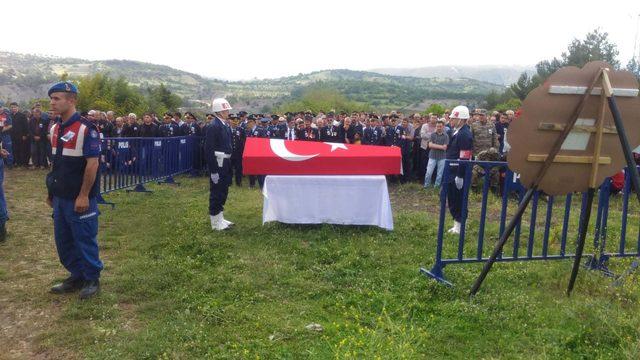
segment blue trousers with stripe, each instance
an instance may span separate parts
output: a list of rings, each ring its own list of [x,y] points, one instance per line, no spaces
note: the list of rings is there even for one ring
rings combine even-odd
[[[89,210],[83,213],[76,213],[74,209],[75,200],[53,197],[53,216],[55,241],[58,254],[61,263],[71,274],[75,278],[89,280],[95,280],[99,279],[103,265],[99,257],[99,250],[97,240],[99,211],[96,198],[90,198]]]

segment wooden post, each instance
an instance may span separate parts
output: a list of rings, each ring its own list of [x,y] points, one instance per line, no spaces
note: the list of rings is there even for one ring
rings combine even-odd
[[[608,69],[604,68],[601,72],[602,86],[604,90],[601,94],[600,114],[597,120],[595,137],[594,152],[588,190],[587,195],[587,200],[585,213],[581,214],[581,224],[580,231],[576,248],[576,252],[573,265],[567,290],[567,296],[570,296],[576,280],[580,265],[586,238],[588,231],[591,209],[596,188],[598,184],[596,183],[602,143],[602,137],[605,119],[605,111],[607,107],[607,98],[611,93],[611,86],[608,77]]]

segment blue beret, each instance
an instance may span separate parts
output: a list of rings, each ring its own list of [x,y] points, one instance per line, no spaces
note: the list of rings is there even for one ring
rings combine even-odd
[[[57,92],[75,93],[76,95],[78,92],[77,86],[72,83],[67,81],[62,81],[64,82],[59,82],[53,85],[48,91],[48,96],[50,97],[52,93]]]

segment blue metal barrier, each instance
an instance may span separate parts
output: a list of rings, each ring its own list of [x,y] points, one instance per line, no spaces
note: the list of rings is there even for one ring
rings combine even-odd
[[[447,162],[444,172],[441,192],[435,263],[431,269],[421,268],[420,272],[440,282],[451,285],[444,275],[444,267],[450,264],[483,262],[487,260],[500,235],[504,230],[507,219],[512,216],[525,191],[516,174],[508,170],[506,162],[464,161],[452,161],[468,164],[464,178],[461,230],[459,235],[446,234],[447,222],[453,222],[447,211],[447,187],[455,185]],[[568,243],[568,238],[577,237],[580,224],[580,216],[571,216],[572,208],[579,203],[584,211],[586,195],[569,194],[565,196],[548,196],[539,191],[535,193],[530,206],[516,228],[512,236],[497,261],[502,262],[513,261],[556,260],[573,258],[573,242]],[[624,186],[619,195],[612,195],[610,179],[605,180],[599,188],[596,222],[593,234],[593,243],[592,252],[587,263],[589,268],[601,270],[608,275],[612,275],[607,268],[607,262],[610,257],[640,256],[640,227],[630,230],[628,225],[631,218],[634,224],[640,224],[637,214],[629,215],[629,199],[632,191],[630,177],[626,172]],[[607,244],[607,232],[621,235],[619,241]],[[637,239],[631,244],[626,240],[632,230],[637,231]],[[614,217],[619,218],[619,229],[611,228],[610,221]],[[492,169],[500,174],[498,183],[492,183]],[[481,175],[477,179],[477,184],[472,184],[473,168]],[[499,201],[500,214],[492,211]],[[491,192],[491,188],[497,189],[496,194]],[[607,252],[608,245],[613,251]]]
[[[145,188],[144,184],[155,181],[162,183],[171,183],[176,184],[173,177],[179,174],[190,172],[194,167],[200,168],[201,164],[194,164],[195,161],[201,162],[200,157],[195,155],[201,153],[201,138],[192,136],[183,136],[179,137],[159,138],[108,138],[102,139],[103,145],[103,152],[100,159],[100,171],[99,175],[100,185],[99,203],[114,205],[103,200],[102,195],[116,190],[125,189],[136,192],[152,192]]]

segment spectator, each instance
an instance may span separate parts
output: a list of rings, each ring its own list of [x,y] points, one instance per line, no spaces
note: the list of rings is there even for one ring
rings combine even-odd
[[[31,141],[31,156],[34,168],[44,168],[48,167],[47,148],[48,120],[44,119],[42,115],[42,111],[38,108],[34,108],[32,116],[29,121],[29,129]]]
[[[138,137],[139,135],[139,126],[137,122],[137,118],[136,114],[132,113],[130,113],[127,118],[127,123],[123,131],[123,137]]]
[[[10,112],[3,108],[3,104],[0,100],[0,140],[2,143],[2,148],[8,151],[7,156],[3,156],[3,162],[10,168],[13,166],[14,162],[12,142],[12,129],[13,125],[12,118]]]
[[[112,131],[111,136],[112,137],[117,137],[115,138],[123,137],[123,132],[125,128],[124,125],[124,121],[122,117],[119,117],[115,118],[115,125]]]
[[[12,138],[15,162],[17,166],[28,166],[30,158],[30,143],[27,117],[20,110],[20,108],[16,102],[10,103],[11,115],[13,121]]]
[[[430,151],[428,155],[429,156],[424,182],[424,187],[428,189],[431,185],[431,181],[434,169],[437,169],[437,173],[435,183],[435,187],[439,187],[442,183],[442,179],[446,158],[446,152],[449,141],[449,137],[445,131],[445,124],[443,120],[437,120],[436,125],[436,131],[430,135],[429,144]]]
[[[143,124],[139,128],[139,135],[137,136],[144,137],[156,137],[161,136],[160,132],[157,125],[153,122],[152,113],[145,113],[143,116]],[[161,135],[164,136],[166,135]]]

